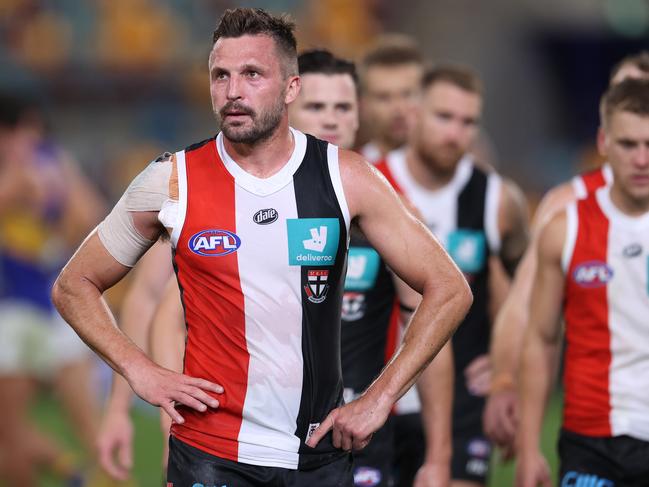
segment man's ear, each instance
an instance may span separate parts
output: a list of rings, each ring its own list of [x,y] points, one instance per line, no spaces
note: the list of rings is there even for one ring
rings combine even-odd
[[[291,103],[296,99],[299,94],[301,86],[301,81],[299,76],[293,76],[289,78],[285,98],[285,102],[287,105]]]

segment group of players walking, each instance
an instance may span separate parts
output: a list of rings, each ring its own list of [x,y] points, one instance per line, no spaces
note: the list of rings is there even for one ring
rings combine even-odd
[[[562,312],[566,333],[564,421],[560,439],[561,485],[648,485],[649,387],[644,384],[649,357],[643,316],[649,307],[649,99],[649,65],[644,54],[624,59],[615,69],[601,104],[601,126],[597,141],[606,166],[551,191],[541,204],[528,242],[527,208],[522,192],[481,157],[480,122],[483,98],[481,81],[470,68],[457,65],[427,65],[413,40],[388,36],[367,53],[358,67],[322,49],[298,54],[290,22],[260,10],[238,9],[225,12],[215,32],[208,65],[212,103],[221,132],[215,137],[156,159],[134,180],[110,214],[84,242],[54,284],[53,301],[66,321],[116,372],[98,441],[100,464],[116,479],[127,478],[131,464],[130,390],[163,410],[163,430],[171,435],[165,457],[167,486],[322,485],[485,486],[493,443],[508,457],[518,455],[517,486],[551,485],[548,467],[539,451],[543,411],[558,362]],[[136,274],[117,327],[101,295],[137,264]],[[371,138],[357,153],[353,152],[360,112]]]

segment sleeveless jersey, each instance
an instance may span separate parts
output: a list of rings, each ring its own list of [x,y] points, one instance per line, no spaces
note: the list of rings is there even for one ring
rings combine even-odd
[[[649,442],[649,313],[649,213],[636,218],[623,214],[610,202],[609,187],[603,187],[582,200],[567,206],[566,239],[561,263],[566,277],[564,311],[566,338],[564,381],[565,390],[563,423],[565,429],[587,436],[605,436],[629,435]]]
[[[353,229],[350,244],[342,312],[342,360],[343,382],[345,389],[345,401],[349,402],[363,392],[378,375],[395,350],[396,338],[395,332],[399,314],[398,306],[393,278],[380,255],[358,231]]]
[[[574,177],[571,181],[571,183],[577,199],[584,199],[591,193],[603,186],[610,185],[613,180],[613,175],[609,164],[605,164],[601,167],[590,171],[585,172]]]
[[[490,254],[500,252],[500,236],[497,222],[501,183],[500,177],[494,173],[487,173],[476,167],[469,156],[465,156],[458,164],[452,180],[443,187],[432,191],[419,185],[410,174],[406,166],[405,151],[394,151],[377,166],[399,193],[403,194],[420,212],[424,222],[440,241],[463,273],[471,287],[474,298],[473,305],[453,337],[454,356],[456,375],[456,397],[466,396],[466,391],[459,395],[459,388],[465,388],[463,370],[475,357],[488,352],[490,333],[488,279],[488,258]],[[456,401],[454,407],[454,420],[458,425],[475,413],[473,404]],[[409,410],[414,406],[407,403],[403,406]]]
[[[345,453],[332,446],[331,433],[313,449],[304,445],[310,434],[331,410],[343,403],[340,357],[340,319],[348,240],[349,214],[340,178],[337,147],[292,129],[296,146],[292,157],[278,173],[264,180],[246,173],[225,151],[222,135],[178,152],[179,224],[175,226],[171,238],[174,249],[174,265],[181,292],[187,328],[184,373],[224,385],[218,409],[203,413],[184,409],[185,424],[173,424],[172,434],[182,441],[218,457],[249,464],[294,469],[310,468],[333,461]]]

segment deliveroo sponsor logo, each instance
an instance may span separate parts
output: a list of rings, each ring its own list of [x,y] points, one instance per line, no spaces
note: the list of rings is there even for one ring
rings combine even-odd
[[[348,265],[345,283],[345,290],[354,291],[365,291],[371,289],[375,284],[379,269],[380,256],[374,249],[366,247],[350,247],[348,255]]]
[[[337,218],[304,218],[300,219],[288,219],[287,224],[289,259],[289,265],[301,266],[305,265],[312,266],[329,266],[334,264],[338,247],[340,233],[339,222]]]

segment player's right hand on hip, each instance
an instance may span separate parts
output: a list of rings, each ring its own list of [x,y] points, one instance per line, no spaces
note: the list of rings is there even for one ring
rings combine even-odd
[[[549,467],[546,460],[538,450],[534,452],[524,453],[519,455],[516,471],[516,476],[515,487],[538,487],[539,485],[543,487],[552,487],[551,475]]]
[[[207,380],[180,374],[151,363],[148,367],[139,369],[134,373],[130,374],[128,380],[134,392],[140,397],[153,405],[161,407],[171,418],[174,422],[182,424],[184,419],[176,409],[175,404],[181,404],[201,412],[206,411],[208,407],[217,408],[220,402],[208,393],[217,394],[223,393],[223,386]]]
[[[390,408],[386,408],[364,395],[355,400],[331,411],[306,442],[306,446],[315,447],[318,443],[328,432],[332,430],[332,438],[333,446],[348,451],[364,449],[371,439],[373,433],[383,426],[390,412]]]
[[[109,405],[102,419],[96,443],[97,453],[98,459],[101,466],[110,476],[117,480],[123,481],[128,480],[133,463],[132,442],[133,444],[133,426],[130,418],[128,409],[118,409]]]

